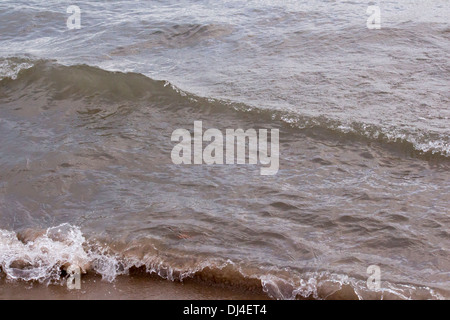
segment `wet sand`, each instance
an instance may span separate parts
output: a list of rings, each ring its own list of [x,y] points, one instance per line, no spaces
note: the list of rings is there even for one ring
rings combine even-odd
[[[36,283],[14,282],[10,282],[3,279],[0,280],[0,300],[7,300],[115,300],[230,300],[265,300],[269,298],[263,293],[260,293],[223,286],[206,284],[190,280],[182,283],[169,281],[152,277],[139,275],[123,276],[119,277],[112,283],[102,281],[100,276],[87,275],[82,277],[81,290],[70,290],[64,285],[55,284],[53,285],[48,285]]]

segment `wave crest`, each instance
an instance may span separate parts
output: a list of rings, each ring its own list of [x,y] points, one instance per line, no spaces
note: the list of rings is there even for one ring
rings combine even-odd
[[[447,136],[437,132],[412,130],[402,127],[382,127],[368,123],[351,122],[347,123],[324,116],[309,116],[291,111],[267,109],[260,109],[255,107],[229,101],[200,97],[183,91],[166,81],[154,80],[138,73],[127,73],[107,71],[102,69],[85,65],[63,66],[50,61],[32,61],[15,58],[0,61],[0,98],[4,91],[7,96],[11,91],[21,92],[23,97],[27,96],[28,86],[34,91],[36,86],[45,90],[47,96],[51,101],[66,100],[82,100],[85,104],[98,105],[107,101],[113,103],[143,103],[149,105],[156,105],[160,108],[170,108],[171,118],[183,120],[186,114],[179,108],[188,108],[205,114],[214,113],[219,117],[224,113],[233,111],[239,114],[251,114],[257,119],[268,123],[279,122],[285,126],[309,132],[314,136],[334,139],[338,137],[348,140],[366,140],[376,142],[411,155],[430,157],[443,157],[448,158],[450,154],[450,144]],[[10,83],[2,88],[2,83]],[[87,111],[83,109],[81,113]]]
[[[28,69],[33,67],[34,65],[32,61],[20,59],[0,59],[0,80],[2,80],[6,78],[9,78],[15,80],[20,72],[20,71]]]

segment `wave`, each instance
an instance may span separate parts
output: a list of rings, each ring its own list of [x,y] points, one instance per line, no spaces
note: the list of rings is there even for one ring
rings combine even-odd
[[[261,291],[274,299],[445,299],[431,288],[411,285],[394,284],[383,281],[383,287],[377,291],[367,289],[366,282],[346,275],[334,274],[327,272],[305,272],[299,275],[287,270],[282,270],[248,267],[230,260],[224,261],[205,258],[194,261],[181,253],[174,255],[161,253],[146,239],[138,243],[134,242],[111,245],[102,244],[94,240],[87,240],[79,228],[66,223],[45,230],[28,229],[18,233],[0,229],[0,270],[9,281],[33,281],[49,284],[64,284],[66,280],[64,271],[71,267],[79,267],[83,274],[89,273],[101,275],[104,281],[113,282],[119,276],[125,276],[136,272],[155,275],[167,280],[181,282],[187,279],[195,279],[206,284],[220,284],[253,291]],[[121,250],[113,249],[121,246]]]
[[[153,104],[158,103],[161,109],[178,102],[177,109],[180,103],[192,108],[199,112],[205,111],[217,114],[233,111],[239,114],[253,117],[259,121],[263,120],[269,125],[275,123],[302,131],[315,137],[329,139],[360,140],[382,144],[390,149],[399,151],[410,156],[447,159],[450,155],[450,144],[447,136],[431,131],[408,130],[404,128],[384,128],[373,124],[354,122],[347,123],[324,116],[306,116],[296,112],[267,109],[262,109],[238,103],[193,95],[178,88],[166,81],[153,80],[139,73],[127,73],[106,71],[99,68],[85,65],[64,66],[52,61],[17,58],[0,59],[0,93],[4,96],[12,92],[22,92],[21,97],[26,96],[27,89],[33,90],[38,87],[46,91],[47,96],[54,101],[69,99],[74,99],[88,101],[108,101],[133,103],[139,101]],[[176,117],[176,109],[171,109],[172,116]]]

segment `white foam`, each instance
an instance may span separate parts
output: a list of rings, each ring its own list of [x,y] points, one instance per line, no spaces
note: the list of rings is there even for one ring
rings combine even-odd
[[[20,71],[23,70],[33,67],[33,64],[29,62],[15,62],[11,60],[2,60],[4,61],[0,61],[0,80],[4,79],[5,78],[10,78],[14,80],[18,78],[17,77]]]
[[[17,280],[46,282],[59,281],[61,277],[61,269],[65,269],[71,266],[76,266],[80,268],[82,272],[85,272],[93,266],[99,274],[103,275],[109,280],[113,280],[117,273],[116,271],[118,262],[111,256],[104,254],[97,249],[93,251],[88,248],[85,238],[79,228],[68,224],[63,224],[49,229],[31,241],[23,242],[19,240],[16,233],[4,230],[0,230],[0,266],[2,270],[6,275],[8,279]]]

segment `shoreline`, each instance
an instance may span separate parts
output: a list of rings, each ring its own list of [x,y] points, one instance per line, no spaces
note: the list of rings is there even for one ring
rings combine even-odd
[[[133,275],[119,276],[112,282],[103,281],[99,275],[92,275],[88,274],[81,277],[81,290],[69,290],[65,284],[46,284],[0,279],[0,300],[113,300],[271,300],[264,292],[257,292],[229,286],[210,284],[193,280],[186,280],[182,282],[174,282],[153,276],[139,275]]]

